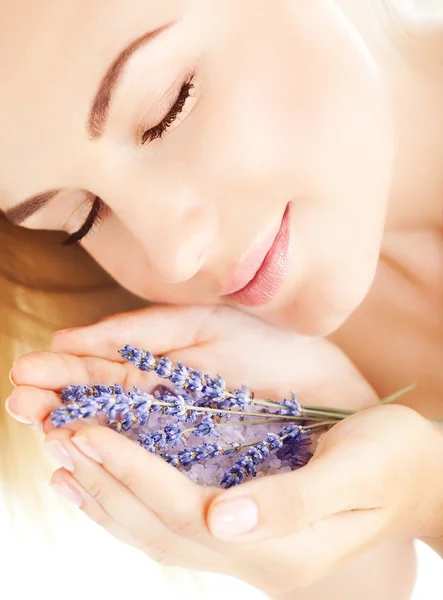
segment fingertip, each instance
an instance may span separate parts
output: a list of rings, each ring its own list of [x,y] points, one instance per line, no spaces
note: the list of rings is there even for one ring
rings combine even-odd
[[[214,501],[210,506],[208,512],[208,526],[213,536],[222,540],[231,541],[238,537],[242,537],[253,532],[257,528],[259,521],[259,511],[257,503],[251,498],[247,497],[241,497],[233,499],[220,501]]]

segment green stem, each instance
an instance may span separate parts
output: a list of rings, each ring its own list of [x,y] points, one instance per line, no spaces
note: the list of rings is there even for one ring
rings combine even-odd
[[[379,402],[378,405],[383,405],[388,404],[394,402],[401,397],[407,393],[411,391],[417,387],[417,383],[414,383],[386,397]]]
[[[250,412],[229,410],[214,408],[200,407],[185,405],[187,409],[197,412],[209,413],[224,414],[235,414],[243,416],[252,416],[263,417],[263,413],[254,413]],[[294,417],[289,415],[280,415],[276,414],[266,413],[269,419],[273,419],[294,420]],[[152,403],[159,406],[173,407],[173,403],[157,401]]]
[[[232,422],[230,421],[223,423],[216,424],[216,428],[224,427],[237,426],[253,425],[268,424],[279,424],[287,423],[287,421],[275,420],[269,421],[269,419],[263,419],[259,420],[248,420],[236,422]],[[195,431],[196,427],[188,429],[183,431],[183,434],[189,433]],[[298,420],[305,422],[307,419],[298,418]]]

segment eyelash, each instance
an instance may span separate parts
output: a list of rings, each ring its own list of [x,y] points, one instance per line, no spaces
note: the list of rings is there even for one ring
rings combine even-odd
[[[104,203],[97,195],[94,200],[90,211],[84,223],[77,231],[70,235],[62,243],[63,246],[68,246],[77,244],[96,228],[102,219],[105,207]]]
[[[168,113],[159,124],[145,131],[141,140],[141,145],[144,145],[156,139],[160,139],[172,125],[183,110],[194,86],[193,83],[194,76],[192,75],[187,82],[184,83],[174,104]]]
[[[159,124],[149,129],[143,134],[141,142],[144,145],[156,139],[161,139],[163,136],[176,120],[183,110],[194,86],[193,83],[194,76],[191,76],[189,80],[183,84],[179,94],[174,104],[168,113]],[[91,209],[84,223],[79,230],[70,235],[67,239],[62,242],[63,247],[77,244],[95,229],[102,219],[105,206],[104,202],[100,198],[96,196]]]

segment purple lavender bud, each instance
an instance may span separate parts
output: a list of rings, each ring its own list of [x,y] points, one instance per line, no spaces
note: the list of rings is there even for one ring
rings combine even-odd
[[[97,384],[93,386],[94,391],[94,395],[101,395],[109,393],[109,388],[106,386],[101,384]]]
[[[189,466],[207,458],[207,454],[206,450],[204,446],[198,446],[191,448],[187,448],[177,453],[179,461],[182,466]]]
[[[154,370],[156,366],[157,362],[155,358],[150,352],[146,351],[142,353],[142,355],[138,364],[136,365],[140,371],[145,372],[150,372]]]
[[[231,442],[231,448],[225,449],[223,451],[223,455],[226,456],[231,457],[237,454],[241,449],[241,444],[237,442],[233,442],[232,444]]]
[[[253,446],[253,447],[249,448],[246,454],[250,457],[254,465],[255,466],[262,462],[264,462],[264,459],[262,454],[257,448]]]
[[[220,455],[221,451],[221,447],[218,443],[212,442],[206,442],[202,445],[205,449],[206,453],[208,459],[214,458]]]
[[[244,410],[251,402],[251,395],[249,391],[248,387],[243,384],[242,383],[241,390],[235,390],[234,394],[235,396],[234,402],[239,406],[240,410]]]
[[[215,378],[205,375],[205,379],[206,383],[203,387],[202,392],[205,397],[215,400],[221,400],[225,399],[226,395],[226,384],[219,374]]]
[[[177,467],[180,463],[178,458],[177,455],[173,454],[165,453],[167,454],[161,454],[160,456],[168,463],[175,467]]]
[[[272,451],[278,449],[279,449],[283,446],[283,442],[281,441],[280,436],[273,433],[268,433],[266,437],[265,442],[268,446],[271,452]]]
[[[189,375],[188,384],[187,389],[192,392],[199,393],[203,390],[203,374],[201,371],[197,371],[193,369],[188,369]]]
[[[77,386],[71,385],[67,389],[62,390],[61,397],[62,403],[69,403],[79,401],[83,395],[84,386]]]
[[[301,432],[298,436],[293,439],[289,438],[285,440],[282,448],[277,451],[276,455],[280,460],[289,462],[291,469],[295,470],[306,465],[312,457],[311,448],[312,441],[308,432]]]
[[[216,426],[213,421],[211,416],[207,416],[203,418],[200,424],[195,427],[193,431],[193,435],[201,437],[210,436],[220,437],[218,436],[220,435],[216,429]]]
[[[167,358],[163,357],[159,359],[155,368],[155,373],[160,377],[165,379],[169,379],[172,374],[172,369],[173,365],[171,360]]]
[[[78,418],[83,419],[89,419],[95,417],[100,411],[100,405],[95,401],[91,399],[88,403],[84,403],[79,409],[79,413]]]
[[[172,406],[165,407],[164,414],[175,417],[179,420],[185,420],[186,418],[188,409],[184,400],[181,396],[170,396],[168,397],[164,397],[163,400],[164,401],[172,404]]]
[[[127,412],[123,417],[122,421],[122,427],[124,431],[129,431],[134,425],[138,424],[138,420],[136,416],[131,412]]]
[[[281,437],[285,437],[284,444],[288,441],[294,441],[298,440],[301,436],[303,432],[303,430],[300,426],[296,425],[288,425],[283,427],[280,433]]]
[[[269,457],[270,453],[270,452],[269,448],[265,442],[261,442],[255,446],[256,450],[260,453],[261,457],[260,462],[265,462],[265,460]]]
[[[167,445],[173,444],[175,448],[180,442],[184,443],[182,436],[183,430],[179,425],[175,424],[169,424],[164,427],[165,440]]]
[[[132,402],[132,407],[136,416],[139,418],[141,418],[149,414],[153,401],[153,396],[142,392],[136,387],[134,387],[134,391],[128,394]]]
[[[278,411],[278,414],[293,416],[300,416],[303,411],[302,407],[295,394],[291,391],[291,399],[285,399],[281,402],[277,402],[277,404],[283,407],[285,407]]]
[[[126,345],[125,348],[118,350],[119,354],[121,355],[123,359],[135,365],[138,364],[143,353],[141,349],[135,348],[130,345]]]
[[[174,369],[170,378],[171,382],[175,384],[175,386],[182,389],[186,389],[188,387],[189,373],[186,367],[180,362],[177,363],[178,366]]]
[[[242,483],[244,479],[244,473],[242,469],[234,466],[226,472],[224,474],[220,482],[221,486],[227,489],[234,486]]]
[[[80,418],[80,410],[79,405],[75,403],[71,403],[60,408],[56,409],[51,412],[51,421],[57,429],[58,428],[68,423],[74,422]]]
[[[256,476],[256,471],[254,463],[251,457],[248,453],[246,453],[236,460],[235,465],[233,465],[243,470],[243,471],[246,476],[251,475]]]
[[[197,420],[200,416],[200,413],[194,410],[189,410],[188,408],[185,421],[189,423],[193,423],[197,421]],[[190,394],[185,391],[184,393],[183,391],[182,397],[188,407],[191,407],[196,405],[196,400]]]
[[[145,434],[138,434],[138,443],[144,448],[154,453],[166,449],[166,438],[165,433],[159,430]]]

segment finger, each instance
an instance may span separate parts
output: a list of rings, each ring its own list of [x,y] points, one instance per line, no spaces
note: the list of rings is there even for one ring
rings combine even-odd
[[[133,520],[140,519],[135,530],[129,530],[127,523],[119,523],[107,512],[94,495],[90,494],[71,474],[64,469],[60,469],[53,474],[50,482],[55,491],[71,502],[75,503],[82,511],[88,517],[120,541],[138,549],[146,554],[157,563],[172,566],[195,568],[194,564],[189,563],[189,548],[184,549],[183,541],[166,530],[157,531],[155,525],[146,522],[146,511],[133,513]],[[204,569],[204,555],[199,557],[199,566]],[[148,524],[150,528],[148,534],[145,532]]]
[[[9,414],[18,421],[36,425],[43,426],[43,422],[51,411],[57,408],[62,404],[59,395],[54,392],[33,387],[27,386],[19,386],[14,388],[6,402],[6,408]]]
[[[60,430],[52,432],[46,438],[45,447],[72,475],[65,474],[73,479],[72,484],[81,496],[81,507],[88,515],[105,528],[115,530],[120,536],[122,531],[129,544],[132,538],[137,540],[137,546],[158,562],[165,564],[175,564],[183,566],[186,561],[190,559],[200,567],[208,567],[210,558],[214,563],[214,552],[207,548],[203,548],[196,542],[182,538],[168,527],[157,514],[132,492],[129,487],[106,470],[105,465],[87,455],[76,446],[73,440],[81,437],[84,441],[87,430],[95,428],[87,426],[74,436],[72,431]],[[168,490],[168,498],[175,497],[175,502],[171,501],[168,508],[172,506],[180,513],[181,504],[173,490]],[[150,478],[149,471],[137,474],[139,478]],[[53,449],[56,443],[61,444],[62,451]],[[152,495],[159,494],[159,489],[150,491]],[[120,455],[119,460],[123,463],[125,457]],[[161,483],[162,490],[165,485],[164,479]],[[199,509],[194,505],[194,514]],[[115,434],[117,438],[126,439]],[[126,440],[130,444],[135,444]]]
[[[77,385],[92,385],[96,384],[111,385],[118,383],[125,389],[131,389],[134,385],[144,387],[153,384],[157,380],[150,374],[141,372],[128,363],[121,364],[95,357],[81,357],[50,352],[33,352],[20,357],[13,363],[12,374],[13,380],[17,386],[25,386],[38,387],[45,390],[60,391],[72,384]]]
[[[62,497],[75,505],[90,518],[110,533],[119,540],[132,546],[139,547],[139,541],[132,535],[121,525],[116,522],[104,509],[93,496],[90,495],[74,478],[69,471],[62,468],[54,472],[51,478],[50,483],[51,487]]]
[[[124,488],[148,508],[167,527],[187,537],[201,538],[205,533],[209,540],[203,516],[206,500],[210,493],[209,489],[194,484],[180,472],[160,458],[142,448],[129,439],[105,427],[86,426],[72,438],[63,432],[53,431],[47,439],[63,440],[63,445],[66,450],[75,460],[75,478],[89,491],[96,483],[97,472],[103,474],[101,501],[116,520],[120,521],[127,516],[120,514],[122,509],[111,489],[114,484]],[[82,460],[77,464],[78,459]]]
[[[62,405],[60,395],[55,392],[34,387],[28,386],[18,386],[12,391],[11,395],[6,402],[6,408],[8,412],[12,417],[21,422],[26,422],[42,429],[44,433],[47,433],[55,428],[50,419],[50,413]],[[65,428],[75,431],[81,427],[82,423],[79,421],[64,425]],[[87,422],[101,424],[102,420],[98,417],[91,419]]]
[[[245,544],[251,564],[263,564],[263,556],[266,555],[266,566],[274,575],[286,577],[289,569],[295,587],[307,587],[314,584],[339,567],[348,563],[352,559],[376,546],[383,542],[390,535],[386,533],[386,519],[382,509],[353,511],[331,516],[321,520],[290,535],[266,541],[260,544]]]
[[[155,354],[162,354],[201,342],[205,329],[204,324],[214,311],[212,307],[186,307],[158,306],[120,314],[107,318],[93,325],[55,333],[52,339],[51,348],[56,351],[82,355],[91,354],[112,360],[118,361],[122,360],[117,350],[128,344],[144,348],[149,343],[149,350]]]
[[[261,540],[282,536],[301,529],[329,516],[346,511],[356,509],[377,508],[370,495],[365,495],[364,491],[367,487],[364,470],[356,472],[355,466],[350,470],[346,468],[346,464],[332,456],[312,460],[308,465],[297,471],[261,478],[231,489],[218,495],[211,504],[208,511],[208,527],[216,538],[234,541]]]

